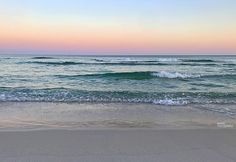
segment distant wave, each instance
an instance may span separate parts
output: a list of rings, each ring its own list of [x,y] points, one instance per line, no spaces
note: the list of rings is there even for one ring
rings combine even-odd
[[[47,57],[41,56],[43,57],[34,57],[31,59],[55,59],[52,57]]]
[[[79,102],[77,103],[87,102],[91,103],[93,102],[112,103],[116,102],[125,103],[144,103],[166,105],[182,105],[200,103],[200,104],[213,103],[222,103],[220,104],[229,103],[236,103],[236,93],[227,93],[205,92],[195,92],[197,93],[189,92],[176,92],[170,93],[146,92],[112,91],[87,91],[67,89],[60,88],[56,89],[31,89],[9,88],[0,88],[0,102]]]
[[[189,83],[192,85],[200,86],[214,88],[221,87],[225,87],[225,86],[220,84],[206,83]]]
[[[212,63],[206,63],[202,64],[196,63],[179,63],[181,64],[176,64],[178,67],[178,65],[185,66],[217,66],[220,64]]]
[[[96,64],[103,65],[160,65],[158,66],[165,65],[169,65],[171,64],[157,62],[155,61],[126,61],[122,62],[108,62],[98,63]]]
[[[209,59],[182,59],[182,62],[217,62],[217,61]]]
[[[21,64],[25,64],[23,63],[30,64],[34,64],[49,65],[58,66],[77,65],[99,65],[118,66],[161,66],[218,66],[221,64],[216,63],[212,60],[182,60],[181,62],[177,62],[173,61],[174,62],[157,61],[153,61],[149,60],[145,61],[125,61],[111,62],[107,62],[103,60],[95,59],[93,59],[93,62],[89,62],[65,61],[35,61],[21,62]],[[48,57],[35,57],[31,59],[39,60],[43,60],[52,59],[54,58]],[[227,66],[235,66],[235,64],[223,64],[221,65]]]
[[[26,62],[28,63],[35,64],[50,65],[75,65],[82,64],[84,63],[70,61],[58,62],[45,62],[41,61],[43,62],[39,61],[36,61],[32,62]]]
[[[226,64],[222,64],[225,66],[235,66],[236,68],[236,64],[230,63]]]
[[[100,62],[104,62],[104,60],[100,59],[92,59],[95,61]]]
[[[23,64],[26,63],[31,64],[35,64],[52,65],[81,65],[81,64],[88,65],[112,65],[110,66],[115,65],[113,66],[118,65],[161,65],[159,66],[164,65],[171,65],[169,64],[164,63],[160,63],[153,61],[149,61],[133,62],[135,61],[127,62],[78,62],[70,61],[58,62],[54,62],[38,61],[31,61],[27,62],[22,62]]]
[[[203,75],[202,77],[206,78],[210,78],[221,79],[219,78],[226,79],[236,79],[236,74],[221,74],[217,75],[204,75],[206,76]]]

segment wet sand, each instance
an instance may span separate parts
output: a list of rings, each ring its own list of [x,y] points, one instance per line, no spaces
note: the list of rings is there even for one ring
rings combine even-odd
[[[73,103],[68,104],[66,103],[57,103],[35,102],[6,102],[0,104],[0,130],[16,130],[55,129],[72,129],[72,130],[84,128],[104,129],[109,128],[148,128],[163,129],[210,128],[225,127],[224,123],[228,126],[236,127],[236,105],[193,105],[171,106],[162,105],[140,104],[106,103],[108,104],[97,103],[91,104],[83,103],[85,104]]]

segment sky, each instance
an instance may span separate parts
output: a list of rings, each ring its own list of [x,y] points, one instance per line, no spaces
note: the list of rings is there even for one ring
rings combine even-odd
[[[0,0],[0,54],[100,54],[104,55],[121,54],[205,54],[236,54],[236,0]]]

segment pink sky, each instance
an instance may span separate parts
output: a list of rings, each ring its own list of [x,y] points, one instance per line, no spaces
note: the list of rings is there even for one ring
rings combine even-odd
[[[140,1],[136,3],[132,0],[128,0],[124,12],[121,4],[105,4],[108,6],[103,6],[102,2],[98,4],[96,0],[92,3],[80,1],[73,1],[69,2],[60,0],[49,3],[45,0],[34,4],[27,0],[22,0],[22,4],[15,0],[8,0],[11,2],[0,2],[0,53],[23,53],[21,52],[36,53],[41,51],[48,52],[64,52],[68,51],[72,52],[99,53],[110,53],[125,54],[129,53],[140,54],[153,54],[172,53],[183,54],[187,53],[202,54],[232,54],[236,53],[236,15],[236,6],[233,1],[227,0],[224,2],[216,0],[214,4],[210,5],[213,0],[199,1],[196,5],[195,3],[182,0],[182,6],[177,6],[177,4],[167,3],[158,0],[154,2],[146,4]],[[55,8],[50,8],[53,4]],[[186,11],[183,12],[184,6]],[[78,6],[78,10],[74,6]]]

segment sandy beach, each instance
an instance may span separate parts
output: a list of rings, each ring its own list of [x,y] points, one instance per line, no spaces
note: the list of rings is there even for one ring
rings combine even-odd
[[[236,135],[234,109],[235,105],[201,105],[177,106],[167,106],[143,104],[94,104],[40,103],[29,102],[21,103],[8,102],[0,104],[0,162],[105,162],[199,162],[236,162]],[[220,112],[224,109],[231,110],[232,113]]]
[[[78,130],[74,131],[58,130],[44,130],[38,131],[16,132],[11,131],[5,132],[0,132],[0,161],[3,162],[59,162],[114,162],[145,162],[199,162],[236,162],[236,139],[236,129],[208,129],[168,130],[134,129],[127,130],[127,129],[101,129],[99,130]]]

